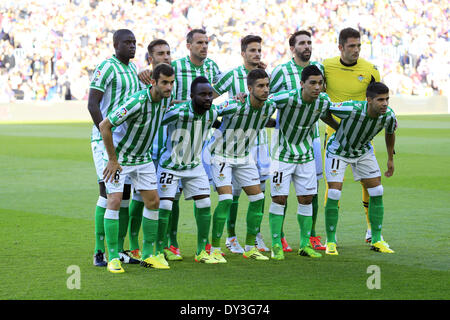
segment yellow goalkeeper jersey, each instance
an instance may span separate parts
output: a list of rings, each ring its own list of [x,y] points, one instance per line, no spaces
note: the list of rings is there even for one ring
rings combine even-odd
[[[341,102],[351,100],[362,101],[366,100],[366,89],[371,82],[380,82],[380,75],[375,65],[360,57],[354,65],[346,65],[341,62],[340,56],[339,56],[323,60],[323,65],[325,70],[326,92],[332,102]],[[326,136],[329,138],[334,131],[331,127],[327,126],[326,129]]]

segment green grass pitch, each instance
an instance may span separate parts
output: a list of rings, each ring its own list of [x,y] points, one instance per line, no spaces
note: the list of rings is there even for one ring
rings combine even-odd
[[[286,254],[285,261],[251,262],[238,255],[227,254],[228,263],[219,265],[201,265],[193,261],[195,247],[196,231],[191,202],[182,199],[179,228],[179,240],[185,261],[171,263],[171,270],[144,269],[138,265],[125,265],[125,274],[115,275],[92,265],[94,242],[94,209],[98,193],[89,140],[91,125],[87,123],[27,124],[0,124],[0,165],[2,176],[0,186],[0,226],[1,260],[0,300],[71,299],[221,300],[386,299],[450,299],[449,247],[450,169],[450,115],[433,116],[400,116],[396,142],[395,173],[391,179],[383,178],[385,211],[383,235],[396,252],[392,255],[375,253],[363,242],[366,226],[361,200],[361,188],[359,183],[354,182],[349,168],[344,186],[338,226],[339,256],[324,256],[319,260],[298,256],[299,229],[296,217],[296,200],[293,192],[289,199],[288,210],[284,230],[294,252]],[[243,244],[245,237],[245,215],[248,202],[244,193],[240,201],[237,231],[238,237]],[[386,170],[386,154],[383,133],[374,140],[378,160],[382,171]],[[320,204],[317,231],[325,241],[323,200],[324,196],[324,181],[319,186]],[[372,275],[367,269],[375,264],[379,269],[380,289],[368,289],[367,282]],[[69,289],[67,284],[71,275],[69,266],[78,266],[80,271],[80,289]],[[262,229],[266,244],[270,245],[268,218],[270,200],[266,200]],[[212,193],[213,211],[217,202],[217,195]]]

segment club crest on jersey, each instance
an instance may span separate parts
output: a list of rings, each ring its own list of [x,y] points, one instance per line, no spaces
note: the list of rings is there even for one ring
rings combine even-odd
[[[222,181],[225,179],[225,175],[222,173],[220,173],[218,178],[221,182]]]
[[[165,185],[161,185],[161,191],[163,192],[167,192],[168,188],[167,189],[167,185],[163,184]]]
[[[358,78],[358,79],[361,83],[364,79],[364,76],[363,75],[359,75]]]
[[[280,191],[281,189],[281,184],[280,183],[276,183],[274,187],[276,191]]]
[[[338,174],[337,170],[333,169],[333,171],[332,169],[330,173],[331,175],[332,176],[337,176]]]

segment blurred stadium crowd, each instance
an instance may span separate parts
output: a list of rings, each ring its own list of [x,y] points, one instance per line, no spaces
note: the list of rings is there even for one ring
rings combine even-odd
[[[450,56],[448,32],[449,28],[449,7],[447,1],[433,0],[400,1],[374,0],[204,0],[141,1],[46,0],[2,0],[0,4],[0,103],[18,100],[81,100],[87,98],[90,75],[98,63],[113,53],[112,34],[118,28],[128,28],[135,33],[138,45],[134,62],[142,69],[147,67],[145,56],[148,43],[155,38],[165,38],[171,46],[173,60],[187,55],[185,37],[190,28],[204,27],[211,38],[208,55],[224,71],[242,63],[240,52],[240,38],[248,34],[257,34],[263,38],[263,60],[268,66],[269,73],[277,65],[291,58],[288,42],[289,35],[299,28],[313,31],[313,51],[312,60],[320,61],[326,58],[338,55],[337,38],[339,31],[346,26],[360,29],[362,36],[362,49],[361,56],[377,65],[383,80],[391,89],[393,94],[418,95],[449,95]]]

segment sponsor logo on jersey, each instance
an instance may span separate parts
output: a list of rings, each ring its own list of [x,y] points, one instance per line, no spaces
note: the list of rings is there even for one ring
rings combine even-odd
[[[127,113],[127,109],[124,107],[119,110],[115,112],[115,116],[120,119],[122,119]]]

